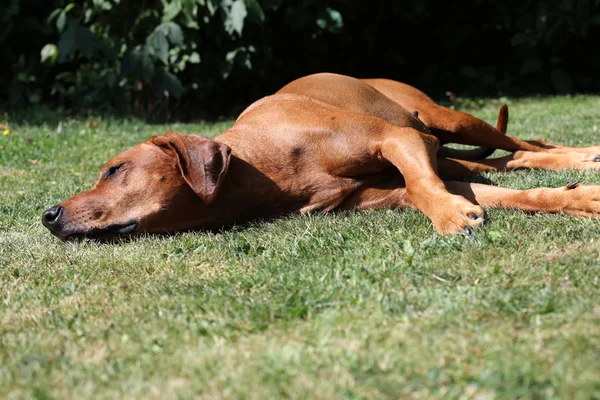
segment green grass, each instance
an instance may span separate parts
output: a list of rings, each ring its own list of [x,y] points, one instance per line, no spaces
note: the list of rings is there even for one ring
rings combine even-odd
[[[0,138],[0,398],[318,398],[537,399],[541,398],[600,399],[600,222],[563,215],[531,215],[509,210],[490,210],[490,223],[469,237],[442,237],[435,234],[426,217],[414,211],[377,210],[370,212],[293,216],[270,222],[258,222],[218,233],[188,233],[167,237],[148,237],[119,244],[100,244],[88,241],[63,243],[51,236],[39,223],[42,210],[94,183],[99,167],[112,156],[150,136],[169,129],[214,136],[231,124],[151,125],[135,120],[66,117],[60,114],[30,111],[4,117],[10,122],[10,134]],[[524,138],[543,138],[572,145],[599,143],[600,97],[575,96],[508,100],[512,112],[509,132]],[[519,171],[481,176],[500,185],[517,188],[564,185],[568,182],[599,183],[600,173]],[[491,99],[468,111],[490,122],[494,121],[500,102]]]

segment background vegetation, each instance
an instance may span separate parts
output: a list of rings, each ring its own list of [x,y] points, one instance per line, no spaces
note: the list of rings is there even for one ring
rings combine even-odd
[[[0,102],[3,107],[20,107],[41,102],[73,109],[104,107],[144,115],[160,113],[182,118],[233,114],[259,96],[272,92],[287,82],[304,74],[320,71],[340,72],[362,77],[384,76],[411,83],[439,98],[447,91],[480,95],[585,92],[599,90],[600,53],[596,50],[600,33],[600,0],[528,0],[513,2],[482,0],[459,2],[442,2],[431,0],[394,1],[300,0],[85,0],[73,2],[62,0],[8,0],[0,17],[0,47],[3,53],[0,68]]]

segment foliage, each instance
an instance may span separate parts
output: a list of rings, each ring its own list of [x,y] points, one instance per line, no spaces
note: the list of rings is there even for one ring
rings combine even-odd
[[[52,79],[51,75],[41,67],[39,59],[39,51],[53,37],[51,28],[45,22],[45,18],[52,9],[52,1],[38,0],[28,0],[27,4],[22,0],[7,0],[7,5],[3,5],[0,15],[0,49],[2,56],[0,64],[0,105],[14,105],[35,104],[41,102],[43,93]]]
[[[464,5],[423,0],[408,2],[352,2],[337,0],[146,0],[135,2],[116,0],[29,0],[8,0],[9,4],[0,18],[0,43],[5,58],[0,70],[0,105],[20,106],[45,101],[73,108],[108,107],[137,113],[174,112],[182,118],[232,113],[259,96],[272,92],[294,78],[311,72],[332,71],[358,76],[383,76],[409,82],[438,96],[449,90],[462,94],[532,93],[562,93],[598,90],[600,85],[596,72],[600,66],[595,40],[600,34],[600,2],[593,0],[572,1],[566,0],[523,1],[516,5],[480,0]]]

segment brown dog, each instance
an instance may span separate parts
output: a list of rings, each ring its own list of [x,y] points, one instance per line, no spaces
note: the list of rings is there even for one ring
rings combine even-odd
[[[334,74],[316,74],[296,80],[279,91],[252,104],[242,113],[232,127],[214,139],[171,132],[150,139],[110,160],[102,169],[100,178],[93,188],[46,210],[42,218],[43,224],[55,235],[61,238],[84,236],[101,238],[142,233],[171,232],[195,229],[217,229],[235,222],[299,212],[388,207],[413,207],[426,213],[439,233],[454,233],[480,226],[485,220],[482,206],[515,208],[530,211],[564,212],[593,217],[600,211],[600,186],[579,186],[575,184],[560,188],[543,188],[521,191],[479,184],[440,180],[439,174],[463,176],[477,171],[522,168],[562,169],[567,168],[600,169],[599,148],[574,149],[537,141],[524,141],[504,135],[508,116],[506,106],[501,109],[497,129],[470,115],[439,106],[423,93],[405,84],[388,80],[361,80]],[[463,158],[482,155],[485,150],[463,151],[444,149],[438,154],[439,145],[451,142],[512,151],[510,156],[495,159],[468,161]]]

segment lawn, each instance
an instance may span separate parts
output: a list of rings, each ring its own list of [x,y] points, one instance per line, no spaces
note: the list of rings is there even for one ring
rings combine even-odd
[[[215,137],[232,122],[160,125],[93,115],[74,118],[58,113],[40,110],[0,115],[0,123],[9,122],[10,133],[0,136],[0,398],[308,398],[541,399],[600,399],[600,221],[561,215],[530,215],[514,210],[489,210],[489,224],[469,236],[443,237],[436,234],[427,218],[416,211],[388,210],[292,216],[269,222],[257,222],[217,233],[188,233],[165,237],[146,237],[124,243],[104,244],[87,241],[63,243],[49,234],[39,221],[42,210],[90,186],[96,181],[99,167],[113,155],[166,129]],[[523,138],[542,138],[571,145],[600,143],[600,96],[507,99],[512,114],[508,132]],[[600,174],[588,172],[513,171],[479,176],[506,187],[562,186],[569,182],[600,183]],[[490,99],[468,103],[464,110],[493,123],[501,102]]]

